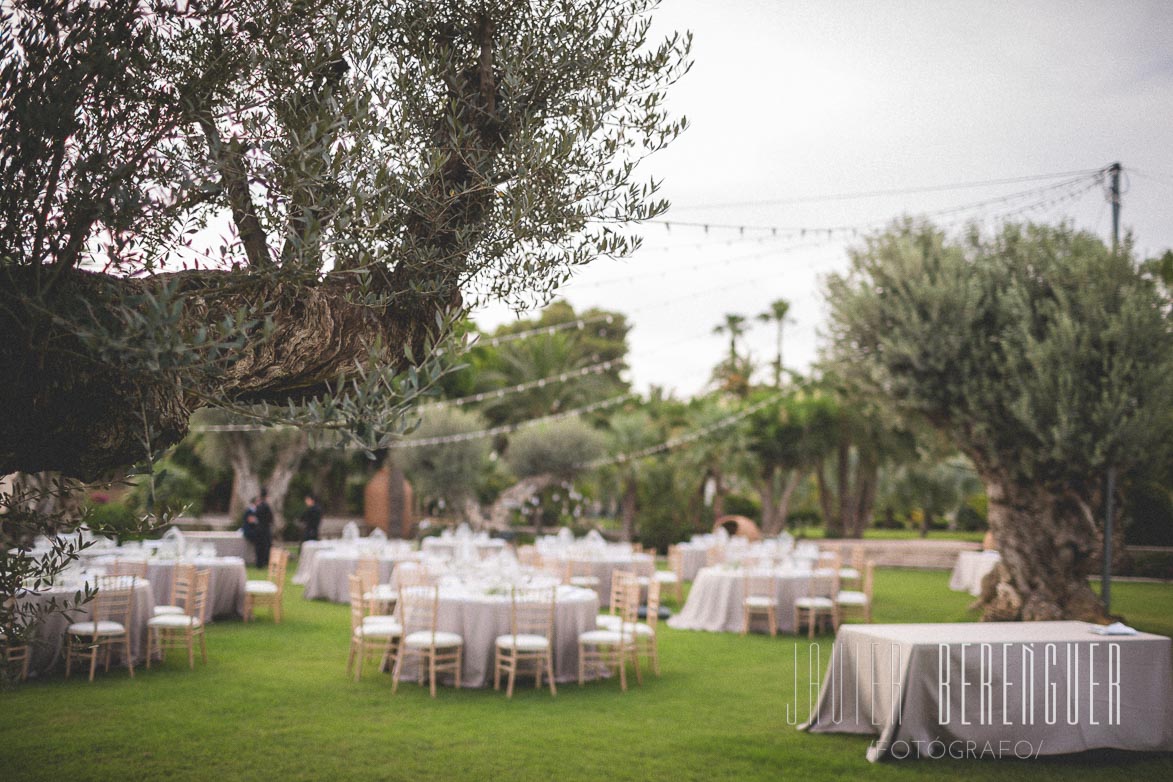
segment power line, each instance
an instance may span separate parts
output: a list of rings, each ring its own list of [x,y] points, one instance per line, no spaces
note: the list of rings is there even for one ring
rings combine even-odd
[[[703,209],[714,209],[735,208],[751,206],[784,205],[838,201],[897,195],[904,195],[976,188],[1043,180],[1085,176],[1093,174],[1102,174],[1106,168],[1090,169],[987,180],[982,180],[954,183],[831,194],[751,201],[673,206],[674,211],[691,211]]]
[[[694,442],[714,432],[732,425],[740,421],[781,398],[780,392],[760,401],[737,413],[683,435],[676,436],[656,445],[623,454],[593,460],[580,466],[587,468],[593,468],[636,460]]]
[[[751,232],[795,236],[847,233],[856,234],[860,231],[888,222],[891,217],[858,223],[833,226],[787,226],[735,224],[658,219],[647,222],[666,226],[669,230],[673,228],[701,229],[707,232],[711,230],[736,231],[742,235]],[[1081,184],[1089,180],[1097,182],[1103,178],[1103,170],[1096,170],[1079,176],[1045,186],[993,197],[962,205],[935,210],[923,211],[916,214],[928,217],[959,212],[1031,197]]]

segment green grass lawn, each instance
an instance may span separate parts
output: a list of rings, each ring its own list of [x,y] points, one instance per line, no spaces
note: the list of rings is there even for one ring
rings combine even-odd
[[[556,699],[526,684],[511,702],[491,690],[442,690],[435,701],[412,683],[391,697],[389,676],[368,670],[359,684],[345,676],[349,617],[344,606],[302,600],[300,587],[287,590],[285,623],[220,621],[209,627],[209,663],[189,672],[180,653],[148,672],[140,668],[132,681],[124,671],[100,676],[95,683],[55,676],[0,695],[0,780],[51,779],[297,780],[342,779],[476,780],[827,780],[851,777],[936,779],[946,774],[967,779],[1173,779],[1173,756],[1106,753],[1033,761],[913,761],[872,765],[865,761],[868,737],[800,733],[786,721],[786,703],[793,699],[794,660],[805,672],[808,648],[804,639],[673,631],[665,627],[661,639],[663,676],[621,695],[617,681],[562,686]],[[884,570],[876,578],[876,622],[970,621],[969,596],[947,590],[948,573]],[[1173,635],[1173,585],[1122,583],[1113,587],[1118,610],[1140,629]],[[824,662],[832,639],[821,638]]]

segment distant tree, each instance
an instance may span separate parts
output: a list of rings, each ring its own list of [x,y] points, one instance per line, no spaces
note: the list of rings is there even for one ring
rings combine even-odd
[[[761,409],[750,417],[746,433],[748,449],[756,458],[756,482],[762,503],[761,527],[766,534],[775,535],[785,528],[791,499],[802,479],[818,466],[832,441],[830,426],[835,417],[827,414],[826,408],[834,403],[824,394],[807,390],[798,390]]]
[[[783,365],[783,337],[784,327],[788,320],[788,316],[791,306],[787,300],[779,299],[772,302],[767,310],[757,315],[758,320],[765,323],[774,323],[776,330],[776,348],[775,359],[773,363],[774,373],[774,386],[779,389],[782,385]]]
[[[1105,474],[1110,466],[1125,471],[1167,447],[1173,436],[1173,323],[1168,316],[1170,303],[1153,280],[1139,272],[1128,242],[1116,253],[1093,235],[1064,226],[1009,225],[993,236],[951,241],[931,226],[906,222],[868,240],[853,252],[850,272],[830,278],[829,286],[835,363],[843,376],[899,413],[922,418],[943,431],[972,462],[987,487],[990,526],[1003,557],[995,579],[981,597],[986,619],[1106,619],[1104,607],[1087,583],[1102,535],[1098,520],[1104,509]]]
[[[637,409],[617,413],[611,416],[608,422],[610,437],[610,451],[616,456],[627,455],[656,444],[664,439],[663,433],[646,411]],[[619,477],[620,489],[620,515],[623,539],[630,541],[635,536],[639,493],[639,484],[647,459],[623,459],[612,467]]]
[[[432,407],[423,409],[421,424],[407,440],[408,447],[396,449],[396,457],[417,491],[417,496],[443,501],[447,508],[465,516],[465,521],[480,522],[479,511],[473,512],[467,504],[476,497],[479,482],[492,446],[488,437],[480,437],[428,445],[409,445],[433,438],[471,433],[485,429],[485,418],[473,412],[443,407]]]
[[[506,526],[509,513],[512,509],[519,507],[530,498],[547,487],[562,482],[570,482],[593,461],[605,453],[606,443],[604,435],[586,423],[576,419],[565,419],[523,429],[511,437],[505,456],[506,461],[519,479],[517,483],[503,492],[494,503],[490,513],[490,523],[497,528]]]

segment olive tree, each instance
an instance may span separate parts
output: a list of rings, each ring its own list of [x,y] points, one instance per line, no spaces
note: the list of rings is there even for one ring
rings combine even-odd
[[[1105,503],[1105,472],[1110,466],[1125,471],[1169,439],[1173,393],[1173,341],[1166,300],[1155,283],[1141,272],[1127,244],[1115,252],[1093,235],[1064,226],[1008,225],[992,236],[952,241],[929,225],[905,223],[872,238],[852,253],[850,272],[829,279],[834,358],[842,374],[901,413],[923,418],[940,429],[972,462],[985,485],[989,501],[989,522],[1003,562],[982,598],[985,619],[1105,619],[1103,606],[1086,581],[1102,536],[1096,523]]]
[[[416,398],[443,375],[459,345],[447,345],[451,325],[470,304],[493,297],[519,307],[546,301],[575,268],[601,255],[624,255],[636,245],[622,225],[657,215],[667,206],[635,169],[643,158],[672,140],[685,126],[665,112],[665,89],[688,68],[688,35],[653,40],[649,32],[655,0],[447,0],[441,3],[392,0],[110,0],[102,3],[14,0],[0,6],[0,362],[0,474],[49,472],[92,482],[130,464],[151,461],[186,434],[194,410],[220,407],[248,420],[322,430],[373,451],[401,435]],[[7,516],[29,521],[0,527],[2,549],[58,528],[62,520],[28,513],[36,499],[14,491],[0,495]]]

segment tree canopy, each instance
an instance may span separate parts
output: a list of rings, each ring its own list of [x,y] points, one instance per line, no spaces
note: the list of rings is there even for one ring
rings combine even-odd
[[[443,372],[434,350],[465,305],[490,296],[521,306],[546,299],[571,271],[601,254],[624,255],[635,243],[617,226],[661,212],[655,184],[637,179],[636,164],[683,130],[664,108],[665,88],[687,69],[688,36],[649,37],[653,0],[538,3],[527,0],[402,3],[385,0],[254,0],[167,5],[125,0],[96,4],[16,1],[0,11],[5,47],[0,82],[0,332],[0,357],[11,377],[0,393],[5,409],[22,411],[0,422],[0,472],[50,470],[90,479],[182,438],[193,409],[225,405],[251,415],[346,433],[370,449],[387,444],[414,398]]]
[[[1104,611],[1085,581],[1097,547],[1096,518],[1103,504],[1105,469],[1127,469],[1169,440],[1173,397],[1173,334],[1168,317],[1169,303],[1153,280],[1140,272],[1127,244],[1116,253],[1093,235],[1064,226],[1010,225],[991,237],[971,235],[957,242],[927,224],[904,223],[870,239],[853,253],[851,271],[829,281],[835,365],[845,378],[902,414],[923,418],[942,430],[971,460],[988,488],[991,526],[1003,556],[1000,583],[985,597],[987,618],[1100,618]]]

